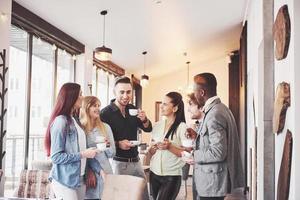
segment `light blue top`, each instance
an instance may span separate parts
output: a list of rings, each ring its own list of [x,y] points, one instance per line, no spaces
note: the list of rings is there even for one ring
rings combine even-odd
[[[61,115],[56,117],[51,125],[50,129],[51,139],[51,158],[53,165],[51,170],[49,179],[51,180],[53,179],[62,184],[70,188],[76,188],[80,186],[80,179],[81,159],[78,142],[78,134],[73,121],[71,118],[68,121],[66,116]]]
[[[113,173],[112,168],[109,161],[109,158],[112,158],[115,154],[116,151],[114,139],[112,131],[109,125],[105,123],[104,123],[107,133],[108,140],[110,144],[110,147],[103,151],[99,153],[97,153],[96,157],[93,159],[87,159],[90,160],[89,164],[95,173],[97,178],[97,184],[96,188],[87,188],[85,198],[88,199],[99,199],[102,195],[104,185],[103,180],[100,174],[100,172],[101,168],[106,174],[111,174]],[[96,137],[100,135],[104,135],[98,128],[94,128],[91,132],[87,133],[87,143],[88,147],[96,147],[97,143],[94,141],[96,141]]]

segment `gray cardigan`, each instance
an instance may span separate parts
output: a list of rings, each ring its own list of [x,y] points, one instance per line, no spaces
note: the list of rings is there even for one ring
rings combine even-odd
[[[198,131],[198,135],[196,141],[196,149],[194,152],[195,167],[194,165],[194,179],[197,191],[199,196],[212,197],[224,196],[230,191],[229,188],[233,189],[240,187],[244,187],[244,175],[239,146],[239,139],[235,120],[231,112],[228,107],[221,103],[220,99],[216,98],[209,106],[206,110],[205,117],[201,126]]]
[[[97,154],[95,158],[99,163],[100,164],[103,171],[107,174],[111,174],[113,173],[112,168],[109,161],[109,158],[111,158],[115,155],[115,151],[116,152],[114,139],[111,128],[108,124],[104,123],[107,133],[108,139],[110,143],[110,147],[105,150],[102,152]],[[100,174],[96,173],[95,172],[97,179],[97,184],[96,188],[87,188],[85,198],[90,199],[100,199],[100,198],[102,194],[104,185],[103,180]],[[100,130],[96,128],[89,133],[87,133],[87,144],[88,148],[91,147],[96,147],[96,137],[100,135]]]

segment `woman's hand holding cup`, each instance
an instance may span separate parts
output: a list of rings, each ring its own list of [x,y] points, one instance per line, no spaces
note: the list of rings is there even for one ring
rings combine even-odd
[[[84,158],[94,158],[96,155],[98,151],[96,147],[93,147],[89,148],[85,150],[80,152],[81,157]]]

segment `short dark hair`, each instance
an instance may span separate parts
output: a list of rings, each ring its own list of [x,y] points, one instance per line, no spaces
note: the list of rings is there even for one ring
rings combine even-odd
[[[115,86],[120,83],[126,83],[131,84],[131,82],[130,78],[129,78],[125,76],[118,76],[120,77],[116,77],[115,80],[114,86]]]
[[[216,92],[217,88],[217,81],[215,75],[211,73],[201,73],[194,76],[194,82],[199,85],[200,85],[206,90],[209,95],[213,96],[217,94]],[[199,81],[199,78],[201,78],[205,81],[203,82]]]

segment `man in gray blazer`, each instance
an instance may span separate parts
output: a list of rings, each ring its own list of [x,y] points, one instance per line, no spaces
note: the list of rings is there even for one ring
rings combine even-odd
[[[231,190],[239,187],[244,187],[244,177],[239,146],[239,140],[235,120],[229,108],[223,104],[217,96],[216,92],[217,82],[215,76],[210,73],[204,73],[194,76],[194,92],[197,99],[205,114],[202,124],[198,130],[198,134],[195,136],[196,140],[194,155],[194,176],[193,176],[197,192],[197,200],[223,200],[227,193],[230,193]]]

